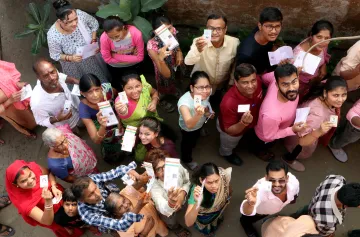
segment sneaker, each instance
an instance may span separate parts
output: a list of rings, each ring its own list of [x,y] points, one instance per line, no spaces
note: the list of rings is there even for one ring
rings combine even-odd
[[[336,149],[332,148],[329,146],[328,146],[335,158],[339,161],[344,163],[345,162],[348,160],[348,157],[346,153],[343,149],[339,148],[341,149]]]
[[[196,170],[198,167],[198,163],[193,161],[194,162],[184,163],[191,171],[192,171]]]
[[[305,171],[305,166],[300,162],[296,160],[295,160],[291,163],[287,161],[282,157],[283,158],[281,158],[283,162],[284,162],[291,168],[296,171],[301,172]]]
[[[243,160],[237,155],[233,153],[234,154],[232,154],[228,156],[223,156],[228,162],[232,164],[237,166],[241,166],[243,164]]]
[[[201,128],[200,133],[201,136],[204,137],[208,136],[209,134],[208,130],[205,128]]]

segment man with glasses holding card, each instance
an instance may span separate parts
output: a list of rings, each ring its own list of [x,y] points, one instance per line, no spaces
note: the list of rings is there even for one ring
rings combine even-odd
[[[269,59],[268,52],[274,51],[273,50],[274,43],[281,31],[283,17],[281,12],[278,8],[272,7],[266,7],[261,13],[259,18],[258,27],[254,29],[252,33],[246,38],[242,41],[238,49],[236,58],[237,62],[236,65],[243,63],[249,63],[253,65],[256,69],[258,74],[260,75],[266,72],[270,72],[274,70],[274,67],[271,67]]]
[[[230,163],[238,166],[242,165],[243,162],[240,157],[233,153],[233,149],[235,148],[245,132],[254,127],[257,121],[259,111],[263,98],[263,93],[260,79],[256,77],[256,70],[254,66],[250,64],[244,63],[236,67],[234,75],[235,79],[235,83],[227,92],[224,96],[220,105],[220,110],[217,122],[217,129],[220,134],[220,144],[219,153]]]
[[[265,177],[257,181],[253,187],[245,191],[245,199],[242,203],[240,209],[241,215],[240,222],[245,232],[248,237],[255,237],[259,236],[253,226],[254,223],[269,215],[275,214],[281,211],[286,205],[295,203],[299,193],[299,182],[295,176],[288,172],[288,168],[286,164],[278,160],[269,162],[266,168],[266,173]]]
[[[213,95],[217,89],[218,90],[222,89],[225,83],[232,80],[236,50],[240,42],[237,38],[226,35],[227,29],[227,18],[221,15],[211,14],[207,20],[206,29],[203,36],[194,39],[190,50],[184,60],[185,64],[190,65],[195,65],[192,72],[199,71],[204,71],[209,75],[211,84],[213,88]]]

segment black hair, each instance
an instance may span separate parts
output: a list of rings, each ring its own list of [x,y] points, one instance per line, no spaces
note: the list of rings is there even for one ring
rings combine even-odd
[[[200,78],[204,78],[208,79],[208,80],[210,84],[210,79],[208,75],[205,71],[195,71],[191,76],[190,81],[190,85],[193,86],[195,85]]]
[[[104,20],[103,24],[103,28],[106,33],[110,32],[112,30],[117,27],[121,29],[120,30],[124,29],[125,25],[125,22],[117,16],[109,16]]]
[[[215,163],[210,162],[204,164],[196,171],[194,173],[192,177],[193,179],[193,183],[200,186],[202,185],[200,181],[200,177],[203,180],[208,176],[215,174],[220,175],[219,170],[219,169]],[[212,206],[212,194],[205,188],[204,187],[203,194],[203,200],[201,204],[202,207],[209,208]]]
[[[46,62],[50,64],[53,64],[49,59],[42,57],[38,59],[33,63],[32,68],[35,74],[38,75],[38,69],[41,63],[42,64],[44,62]]]
[[[135,79],[139,81],[141,84],[141,79],[139,75],[135,72],[129,72],[125,74],[124,74],[121,79],[121,84],[123,88],[124,88],[129,81],[131,79]]]
[[[287,63],[286,64],[280,65],[277,66],[274,72],[275,77],[276,81],[277,82],[278,82],[280,78],[291,76],[292,74],[296,73],[297,76],[298,74],[297,69],[293,64]]]
[[[68,201],[69,202],[77,202],[77,200],[72,191],[71,192],[71,188],[67,188],[63,191],[62,196],[62,198],[64,202]]]
[[[23,166],[17,173],[13,181],[13,184],[17,184],[17,181],[23,170],[27,169],[31,169],[27,166]]]
[[[275,22],[279,21],[282,22],[283,18],[283,16],[281,12],[278,8],[274,7],[265,7],[260,14],[259,20],[260,24],[264,24],[266,22]]]
[[[80,79],[79,84],[79,88],[81,92],[88,92],[91,88],[91,87],[95,86],[97,87],[101,87],[101,82],[99,78],[96,75],[92,74],[88,73],[90,74],[84,74]]]
[[[74,10],[74,9],[71,5],[67,0],[55,0],[57,1],[53,2],[53,7],[55,8],[56,12],[56,17],[62,21],[68,19],[68,17]]]
[[[225,22],[225,26],[227,26],[227,21],[228,23],[226,16],[222,15],[212,14],[210,14],[207,19],[207,23],[209,20],[214,20],[221,19]]]
[[[167,151],[156,148],[157,149],[153,149],[148,152],[147,153],[145,159],[146,162],[152,163],[154,171],[155,173],[155,169],[159,162],[161,161],[165,161],[166,157],[170,157],[170,155]]]
[[[159,120],[153,117],[147,116],[149,117],[144,117],[140,122],[140,123],[139,127],[143,126],[149,128],[152,132],[156,133],[160,133],[161,131],[161,124]]]
[[[308,93],[303,97],[303,101],[302,102],[310,101],[316,98],[320,97],[322,98],[324,94],[324,90],[327,93],[339,87],[343,87],[347,88],[347,84],[345,80],[342,77],[338,76],[330,76],[326,81],[325,83],[320,82],[311,86]]]
[[[348,183],[350,184],[346,184],[339,189],[337,193],[337,197],[340,202],[344,205],[350,207],[356,207],[360,206],[360,183]]]
[[[93,182],[91,178],[87,176],[84,176],[76,178],[74,182],[71,186],[71,190],[74,196],[77,200],[78,202],[81,198],[82,200],[84,190],[86,190],[89,186],[91,182]]]
[[[316,35],[317,34],[322,30],[328,30],[330,32],[330,36],[332,37],[334,30],[333,24],[330,22],[326,20],[320,20],[314,23],[316,24],[313,25],[309,35],[312,36]]]
[[[109,196],[105,199],[104,206],[105,210],[112,216],[114,216],[116,211],[116,202],[114,201],[116,198],[120,198],[122,196],[118,193],[113,192],[109,194]]]
[[[284,170],[286,176],[288,172],[288,165],[283,162],[279,160],[273,160],[271,161],[270,161],[266,167],[266,173],[268,176],[270,170],[271,171],[279,171]]]
[[[153,30],[155,30],[161,26],[163,24],[172,24],[171,20],[168,17],[164,16],[155,16],[152,21],[152,26]]]
[[[234,76],[237,81],[242,77],[247,77],[255,73],[255,74],[257,73],[256,69],[253,65],[246,63],[240,63],[235,69]]]
[[[324,237],[322,235],[318,234],[305,234],[300,237]]]

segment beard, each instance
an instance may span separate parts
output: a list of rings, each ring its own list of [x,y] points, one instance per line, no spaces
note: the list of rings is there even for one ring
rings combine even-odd
[[[283,91],[279,89],[280,93],[287,99],[290,101],[295,101],[297,99],[298,95],[298,90],[294,90],[288,91],[284,93]],[[290,93],[291,94],[293,93],[297,95],[294,97],[290,97]]]

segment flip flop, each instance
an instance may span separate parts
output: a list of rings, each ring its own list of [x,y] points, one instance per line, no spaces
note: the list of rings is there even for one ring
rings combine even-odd
[[[191,232],[187,229],[180,225],[178,227],[172,230],[176,236],[181,237],[189,237],[191,236]]]
[[[1,195],[0,196],[0,209],[1,209],[11,204],[11,202],[7,194],[3,194]]]
[[[8,226],[4,225],[0,224],[1,225],[0,232],[0,236],[13,236],[15,234],[15,230],[12,228]],[[1,230],[3,227],[4,226],[5,226],[5,229],[1,231]],[[6,235],[3,234],[5,233],[8,232],[8,234]]]

